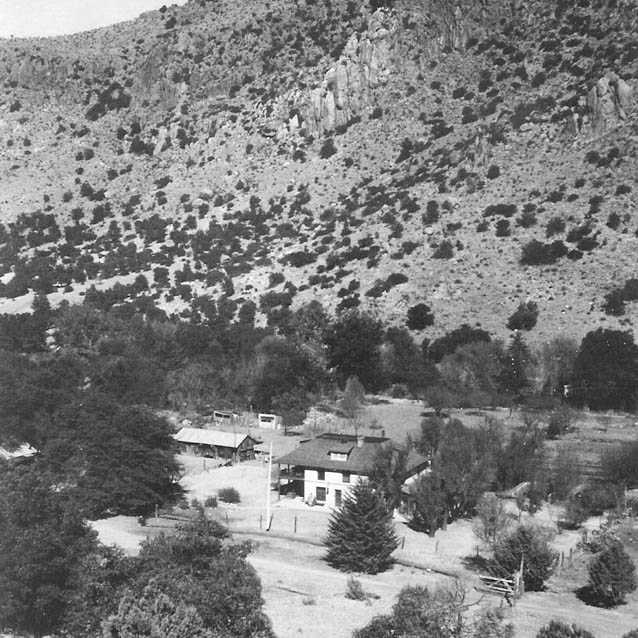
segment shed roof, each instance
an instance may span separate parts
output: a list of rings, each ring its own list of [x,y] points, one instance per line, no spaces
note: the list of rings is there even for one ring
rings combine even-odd
[[[207,445],[231,448],[237,449],[247,438],[254,443],[258,442],[253,437],[241,432],[229,432],[216,430],[193,428],[183,427],[178,433],[173,436],[175,440],[182,443]]]

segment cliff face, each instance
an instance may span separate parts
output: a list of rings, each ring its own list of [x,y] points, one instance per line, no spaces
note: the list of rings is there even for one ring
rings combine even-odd
[[[479,2],[461,0],[438,2],[427,0],[414,0],[397,12],[380,9],[371,14],[366,32],[352,35],[338,61],[328,69],[320,85],[309,91],[304,109],[306,125],[311,134],[323,134],[345,125],[353,118],[374,106],[374,90],[386,84],[391,75],[399,72],[404,56],[425,55],[424,63],[445,51],[465,49],[471,41],[492,31],[505,16],[509,17],[523,9],[521,0],[509,3],[486,0]],[[403,23],[413,28],[412,35],[406,38]],[[421,34],[417,40],[413,39],[414,33]]]
[[[306,123],[309,131],[315,134],[321,134],[346,124],[355,116],[370,106],[372,91],[386,82],[388,75],[393,72],[399,26],[397,18],[388,10],[378,10],[370,18],[367,31],[361,35],[353,34],[346,45],[338,62],[327,71],[323,80],[319,86],[310,91],[306,108]]]
[[[629,84],[612,72],[600,79],[587,95],[587,104],[591,127],[591,132],[594,137],[599,137],[627,120],[633,111],[634,103],[633,91]]]

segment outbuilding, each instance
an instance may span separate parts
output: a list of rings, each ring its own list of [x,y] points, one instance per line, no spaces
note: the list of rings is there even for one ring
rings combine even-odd
[[[181,451],[185,453],[214,458],[219,458],[238,461],[250,460],[255,458],[255,445],[260,442],[246,433],[184,427],[178,433],[174,435],[174,439],[179,443]]]

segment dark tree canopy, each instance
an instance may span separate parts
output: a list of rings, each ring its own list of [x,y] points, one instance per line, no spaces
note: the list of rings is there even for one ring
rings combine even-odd
[[[536,325],[539,312],[537,304],[531,300],[520,304],[517,309],[509,318],[507,324],[507,328],[510,330],[524,330],[529,331]]]
[[[419,303],[414,306],[409,308],[407,314],[407,327],[411,330],[415,330],[419,331],[434,324],[434,316],[429,306],[424,303]]]
[[[63,612],[70,589],[71,576],[75,563],[95,547],[95,534],[86,527],[65,492],[51,489],[51,476],[32,466],[9,467],[3,463],[0,467],[0,626],[41,636],[55,628]]]
[[[326,329],[325,340],[328,350],[328,365],[336,369],[337,375],[343,384],[348,377],[356,376],[368,391],[380,388],[381,374],[380,348],[383,338],[383,327],[381,321],[369,315],[357,312],[349,312],[340,316]]]
[[[572,397],[575,402],[586,405],[595,410],[613,409],[631,411],[636,408],[638,395],[638,348],[631,333],[616,330],[599,328],[595,331],[590,332],[583,338],[574,363]]]
[[[293,341],[278,337],[268,337],[259,344],[256,351],[259,361],[253,384],[252,395],[252,403],[257,409],[269,411],[282,405],[281,397],[296,397],[295,403],[299,403],[302,408],[307,406],[306,399],[309,393],[318,392],[326,376],[323,369],[309,351]]]
[[[521,400],[522,395],[529,386],[528,369],[531,363],[531,353],[520,332],[516,332],[512,337],[503,357],[503,363],[500,376],[500,381],[502,392],[518,401]]]
[[[178,487],[175,482],[179,467],[173,456],[174,444],[168,423],[145,408],[121,405],[107,396],[88,394],[58,410],[55,417],[56,428],[42,447],[38,465],[49,469],[73,488],[79,506],[86,515],[98,516],[110,512],[136,514],[148,512],[177,494]]]
[[[398,546],[398,540],[392,522],[392,513],[388,508],[383,496],[368,483],[359,482],[344,500],[343,506],[331,516],[328,533],[324,541],[327,550],[326,561],[335,568],[347,572],[362,572],[374,574],[384,571],[393,564],[392,553]]]
[[[627,594],[635,590],[637,586],[636,573],[636,567],[631,558],[624,549],[620,542],[614,542],[593,558],[589,566],[589,582],[582,593],[585,600],[591,604],[602,607],[614,607],[623,603]]]
[[[428,357],[437,363],[441,361],[446,354],[452,354],[459,346],[474,342],[483,341],[487,342],[492,341],[489,333],[479,328],[473,328],[467,324],[464,324],[459,327],[449,332],[445,335],[434,341],[429,345],[427,352]]]
[[[209,638],[220,636],[227,638],[273,638],[270,622],[263,612],[260,581],[255,571],[246,559],[251,547],[249,543],[226,543],[229,531],[215,522],[202,517],[189,523],[180,525],[169,535],[162,535],[144,543],[138,557],[128,557],[107,548],[102,548],[77,565],[72,582],[74,587],[62,625],[64,631],[75,638],[92,638],[100,633],[102,622],[108,619],[106,625],[112,636],[133,635],[119,630],[132,629],[134,620],[140,620],[136,631],[149,630],[143,635],[187,637],[191,635]],[[174,634],[161,632],[167,627],[173,627]],[[153,601],[161,603],[152,615]],[[184,624],[193,632],[183,634]],[[158,632],[152,634],[150,626]]]
[[[526,591],[543,591],[545,582],[552,573],[557,559],[557,554],[551,547],[545,531],[532,526],[521,525],[511,534],[503,539],[495,549],[493,563],[495,572],[503,577],[508,578],[520,568],[521,561],[523,558],[523,579]]]

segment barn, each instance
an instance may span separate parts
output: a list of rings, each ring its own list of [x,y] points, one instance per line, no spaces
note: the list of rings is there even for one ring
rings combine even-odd
[[[240,461],[255,459],[255,445],[260,442],[246,433],[183,427],[174,437],[183,453],[215,458],[219,458]]]

